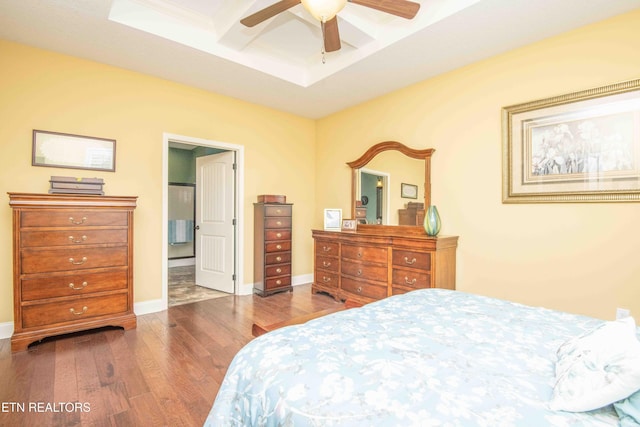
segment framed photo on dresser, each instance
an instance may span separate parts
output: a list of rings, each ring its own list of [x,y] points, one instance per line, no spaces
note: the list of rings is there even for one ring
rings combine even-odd
[[[324,209],[324,230],[331,231],[341,231],[342,209]]]

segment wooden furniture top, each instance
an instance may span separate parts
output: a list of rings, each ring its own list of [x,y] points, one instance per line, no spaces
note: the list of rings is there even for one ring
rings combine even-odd
[[[314,319],[330,314],[342,311],[347,309],[360,307],[363,305],[354,301],[346,300],[344,305],[334,308],[330,308],[298,317],[264,326],[257,323],[252,324],[252,334],[255,338],[269,332],[284,327],[293,325],[302,324]]]
[[[37,193],[24,193],[8,192],[11,207],[28,207],[32,206],[45,207],[69,207],[73,208],[82,207],[106,207],[110,208],[119,207],[136,207],[137,196],[109,196],[82,194],[59,194]]]
[[[356,242],[390,244],[402,242],[403,246],[408,245],[415,245],[421,249],[431,250],[457,246],[458,236],[427,236],[422,227],[404,226],[396,226],[374,225],[361,230],[358,224],[358,229],[354,232],[345,232],[318,230],[312,230],[312,235],[339,240],[347,240],[350,242]]]

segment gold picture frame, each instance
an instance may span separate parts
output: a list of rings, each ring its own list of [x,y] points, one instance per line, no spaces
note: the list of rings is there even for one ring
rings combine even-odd
[[[592,89],[505,107],[502,110],[503,170],[503,203],[609,202],[640,202],[640,79],[628,81]]]

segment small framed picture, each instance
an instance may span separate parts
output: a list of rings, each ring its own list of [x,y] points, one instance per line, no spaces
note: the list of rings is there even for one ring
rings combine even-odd
[[[417,185],[402,183],[401,186],[401,198],[417,199],[418,193],[418,189]]]
[[[342,231],[353,232],[355,232],[357,228],[357,221],[354,219],[343,219],[342,222]]]
[[[324,230],[331,231],[341,231],[342,210],[340,209],[324,209]]]

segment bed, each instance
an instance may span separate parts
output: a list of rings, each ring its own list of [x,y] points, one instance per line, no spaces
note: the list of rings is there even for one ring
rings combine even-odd
[[[276,330],[251,341],[236,355],[229,368],[205,424],[211,426],[504,426],[602,426],[633,425],[633,414],[640,400],[640,392],[633,393],[633,386],[640,390],[640,373],[623,371],[640,369],[640,331],[631,320],[622,327],[620,322],[611,322],[455,291],[428,289],[391,297],[357,308],[343,311],[297,325]],[[566,372],[569,366],[588,359],[581,347],[602,346],[593,340],[621,341],[622,328],[628,344],[606,344],[607,349],[614,347],[616,358],[623,352],[626,362],[619,373],[627,383],[614,404],[587,411],[558,410],[559,378],[571,378],[577,371]],[[573,393],[570,397],[581,403],[585,398],[569,388],[561,391]]]

